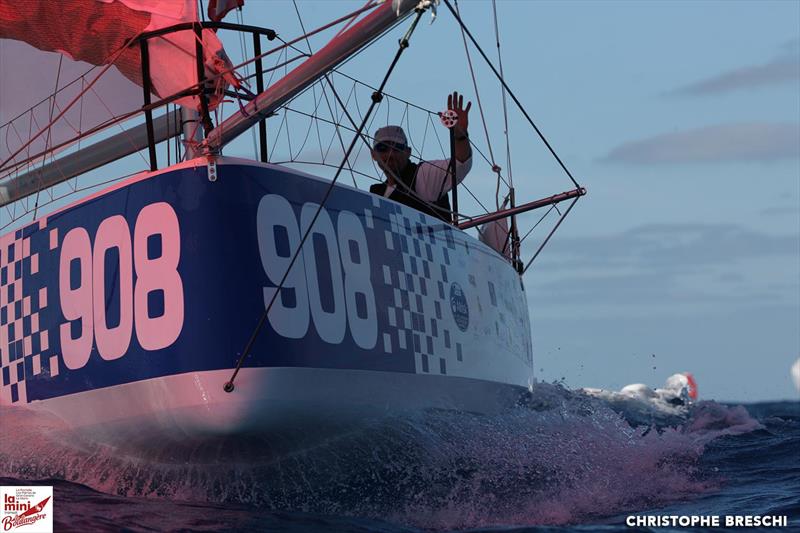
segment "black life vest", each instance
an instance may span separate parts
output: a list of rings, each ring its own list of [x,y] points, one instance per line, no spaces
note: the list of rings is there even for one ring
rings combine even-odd
[[[396,186],[388,198],[413,208],[424,213],[447,222],[451,222],[451,209],[448,194],[444,192],[438,200],[431,202],[426,202],[410,191],[416,192],[415,184],[419,165],[409,162],[402,170],[397,177],[403,183]],[[370,186],[370,192],[380,196],[384,196],[387,186],[386,182]]]

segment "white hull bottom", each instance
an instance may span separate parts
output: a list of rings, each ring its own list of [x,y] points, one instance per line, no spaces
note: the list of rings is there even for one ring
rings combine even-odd
[[[187,373],[146,380],[29,403],[28,408],[46,411],[60,417],[68,430],[102,443],[163,455],[165,449],[183,446],[195,447],[200,443],[252,438],[276,451],[286,451],[357,429],[362,423],[424,409],[456,410],[487,414],[495,413],[516,403],[525,388],[501,383],[459,377],[372,371],[302,368],[244,368],[237,377],[235,391],[224,393],[223,386],[233,373],[230,369]]]

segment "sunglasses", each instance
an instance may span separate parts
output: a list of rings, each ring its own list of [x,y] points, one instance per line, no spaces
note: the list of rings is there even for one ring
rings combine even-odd
[[[374,150],[379,153],[384,153],[390,150],[403,151],[407,150],[407,146],[402,144],[390,142],[380,142],[374,145]]]

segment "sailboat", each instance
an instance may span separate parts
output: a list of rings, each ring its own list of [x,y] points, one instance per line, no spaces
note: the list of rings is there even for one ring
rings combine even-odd
[[[147,150],[150,168],[20,225],[0,238],[0,356],[2,363],[0,406],[52,412],[70,427],[117,440],[280,432],[283,427],[315,428],[405,409],[430,408],[490,412],[508,405],[533,384],[533,347],[514,216],[529,210],[581,197],[583,187],[524,204],[508,203],[480,217],[446,221],[337,181],[354,146],[366,135],[364,117],[333,181],[268,161],[264,123],[295,97],[397,24],[408,23],[393,64],[404,51],[420,18],[439,3],[428,0],[375,1],[339,20],[348,23],[329,43],[272,84],[263,84],[261,43],[276,36],[272,30],[223,22],[194,20],[138,34],[124,46],[141,52],[142,125],[49,160],[8,156],[0,173],[0,198],[6,206],[135,152]],[[257,90],[248,96],[237,84],[227,64],[209,72],[206,31],[225,29],[254,37]],[[148,47],[166,35],[183,32],[196,47],[194,82],[178,91],[155,84]],[[260,157],[252,160],[225,156],[222,148],[253,127],[259,129]],[[504,249],[496,250],[466,231],[471,227],[511,219]],[[160,168],[156,148],[182,134],[183,159]],[[232,115],[213,119],[213,95],[227,92],[243,102]],[[388,73],[371,98],[376,106],[384,94]],[[178,101],[183,109],[156,116],[159,110]]]

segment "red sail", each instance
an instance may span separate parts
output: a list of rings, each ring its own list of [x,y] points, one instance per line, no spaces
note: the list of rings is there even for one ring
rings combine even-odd
[[[106,64],[128,41],[142,32],[150,23],[150,13],[132,10],[119,2],[105,3],[94,1],[71,0],[55,2],[51,0],[0,0],[0,38],[5,38],[24,41],[41,50],[60,52],[75,60],[97,65]],[[126,77],[141,85],[141,65],[138,47],[123,50],[114,61],[115,65]]]
[[[177,23],[197,20],[197,8],[194,0],[61,0],[0,0],[0,38],[24,41],[41,50],[59,52],[74,60],[97,65],[113,63],[124,76],[138,84],[142,84],[140,51],[138,46],[126,47],[127,43],[143,32],[166,27]],[[176,93],[196,83],[195,38],[193,31],[181,31],[150,40],[150,70],[154,92],[163,97]],[[204,31],[203,36],[205,61],[209,78],[231,67],[220,41],[212,31]],[[232,76],[228,76],[227,82],[233,82]]]
[[[236,8],[240,8],[244,5],[244,0],[209,0],[208,13],[209,19],[218,22],[224,18],[228,12]]]
[[[113,122],[115,118],[133,113],[143,105],[140,46],[125,47],[127,43],[141,33],[198,19],[197,0],[0,0],[0,167],[0,180],[11,172],[19,172],[40,159],[46,151],[60,152],[72,146],[77,135]],[[183,31],[149,40],[151,87],[154,94],[165,98],[197,83],[194,31]],[[204,31],[203,35],[207,78],[231,67],[217,36],[211,31]],[[224,80],[215,78],[214,88],[220,95],[226,83],[237,82],[229,73]],[[95,81],[100,68],[92,70],[92,66],[106,65],[113,60],[113,67]],[[186,97],[176,103],[198,107],[197,99]],[[210,99],[210,108],[219,102],[220,96]]]

